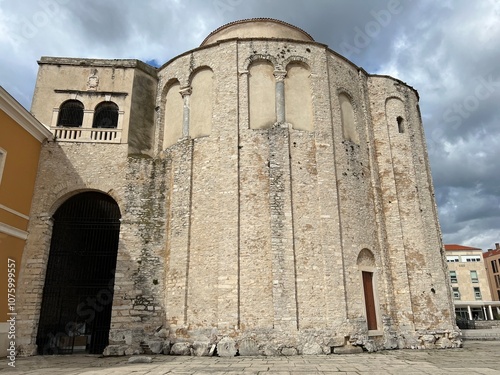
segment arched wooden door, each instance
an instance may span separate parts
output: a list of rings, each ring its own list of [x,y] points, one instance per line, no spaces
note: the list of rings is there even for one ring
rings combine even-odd
[[[101,354],[108,343],[111,316],[115,273],[120,227],[120,211],[116,202],[108,195],[96,192],[85,192],[72,197],[62,204],[53,216],[54,222],[39,322],[37,341],[39,354],[63,354],[83,351],[94,354]]]

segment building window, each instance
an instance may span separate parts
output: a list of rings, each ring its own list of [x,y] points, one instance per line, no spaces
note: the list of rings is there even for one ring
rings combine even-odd
[[[457,307],[455,309],[455,313],[457,317],[457,318],[461,318],[467,320],[469,319],[468,309],[467,308],[463,308]]]
[[[2,180],[3,171],[4,169],[7,152],[4,149],[0,148],[0,184]]]
[[[479,282],[478,277],[477,271],[473,270],[471,270],[470,273],[472,283],[477,283]]]
[[[495,276],[495,280],[496,288],[499,288],[500,290],[500,275],[493,275]]]
[[[460,295],[459,288],[457,287],[453,287],[453,298],[456,300],[460,300]]]
[[[94,112],[93,124],[92,127],[95,128],[117,128],[118,122],[118,107],[115,103],[111,102],[104,102],[97,105]]]
[[[448,256],[446,257],[447,261],[448,262],[459,262],[459,257],[457,256]]]
[[[451,284],[452,283],[458,283],[456,272],[457,271],[449,271],[450,277]]]
[[[465,262],[480,262],[481,260],[481,256],[462,256],[462,261]]]
[[[404,133],[404,121],[403,117],[399,116],[397,117],[397,121],[398,129],[399,133]]]
[[[480,300],[482,299],[481,292],[479,287],[474,287],[474,292],[475,298],[476,300]]]
[[[496,260],[492,260],[491,263],[493,273],[498,273],[498,269],[497,262]]]
[[[82,126],[84,111],[84,105],[80,101],[76,100],[68,100],[60,106],[58,118],[57,122],[57,126],[72,127],[80,127]]]

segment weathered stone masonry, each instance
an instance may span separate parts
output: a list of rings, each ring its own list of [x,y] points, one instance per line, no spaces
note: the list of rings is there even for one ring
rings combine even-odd
[[[82,129],[91,138],[60,139],[44,144],[19,290],[19,351],[34,354],[46,264],[49,254],[52,216],[66,198],[90,189],[108,194],[117,202],[122,213],[109,344],[104,354],[133,354],[148,348],[157,352],[207,355],[216,347],[219,355],[283,355],[339,352],[354,345],[372,351],[387,348],[430,348],[459,346],[434,199],[417,92],[395,78],[370,75],[293,26],[266,18],[232,23],[212,33],[199,48],[188,52],[155,69],[135,60],[109,60],[42,58],[31,111],[43,122],[55,126],[60,104],[69,99],[82,101],[87,119],[100,101],[114,101],[121,110],[117,129],[107,130],[114,141],[95,142],[96,129]],[[362,283],[366,275],[373,285]]]

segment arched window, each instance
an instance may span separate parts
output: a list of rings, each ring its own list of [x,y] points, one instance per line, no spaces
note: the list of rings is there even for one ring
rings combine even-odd
[[[286,121],[292,124],[294,129],[310,131],[313,131],[312,110],[312,98],[310,86],[310,72],[309,67],[302,63],[292,62],[286,67],[287,75],[285,82],[285,102]]]
[[[163,148],[165,149],[176,143],[182,136],[183,132],[183,99],[180,93],[180,85],[179,80],[175,79],[169,82],[165,88],[164,101],[165,114],[164,117],[164,139]]]
[[[210,68],[204,67],[196,72],[192,78],[191,82],[192,92],[190,100],[189,131],[189,135],[193,138],[205,136],[210,136],[212,125],[212,118],[214,98],[214,76],[212,71]]]
[[[339,96],[341,115],[344,139],[351,141],[359,145],[359,136],[356,127],[356,118],[351,98],[345,93],[341,93]]]
[[[117,128],[118,122],[118,107],[115,103],[111,102],[102,102],[96,106],[94,114],[93,123],[92,128]]]
[[[389,129],[391,129],[390,133],[391,135],[396,133],[396,131],[399,133],[405,133],[407,130],[407,119],[405,119],[405,103],[400,99],[395,97],[391,97],[386,100],[386,119]]]
[[[57,126],[72,127],[80,127],[82,126],[84,111],[84,105],[80,101],[76,100],[68,100],[60,106],[58,118],[57,122]]]
[[[249,68],[249,120],[251,129],[269,129],[276,121],[276,93],[276,80],[274,76],[274,66],[269,60],[259,60],[252,63]]]

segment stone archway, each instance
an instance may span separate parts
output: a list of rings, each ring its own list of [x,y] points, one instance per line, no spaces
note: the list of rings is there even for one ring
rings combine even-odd
[[[71,197],[59,207],[53,216],[54,223],[42,300],[37,338],[38,354],[69,354],[79,350],[94,354],[101,354],[108,343],[111,316],[115,273],[120,227],[120,210],[116,202],[108,195],[97,192],[84,192]]]

